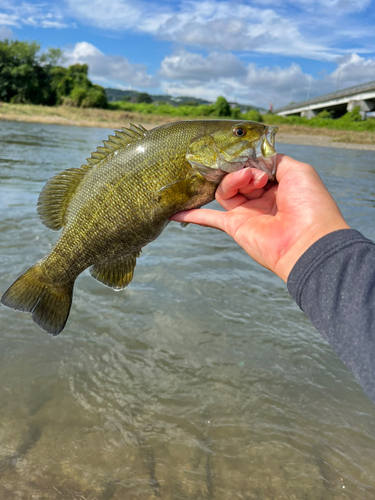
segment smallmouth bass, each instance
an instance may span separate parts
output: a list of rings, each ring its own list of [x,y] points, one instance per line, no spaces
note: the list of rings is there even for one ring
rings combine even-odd
[[[147,131],[141,125],[124,128],[108,138],[80,168],[71,168],[57,174],[48,181],[39,196],[37,208],[40,219],[50,229],[63,231],[50,253],[30,268],[10,286],[1,299],[2,304],[15,309],[31,313],[34,321],[43,329],[53,335],[58,335],[65,326],[71,306],[75,279],[87,268],[95,279],[116,290],[124,289],[132,280],[137,259],[143,247],[158,237],[169,222],[169,217],[180,211],[200,207],[212,201],[217,187],[224,175],[248,166],[266,171],[270,179],[274,180],[276,164],[274,141],[277,128],[250,121],[220,120],[197,120],[171,123]]]

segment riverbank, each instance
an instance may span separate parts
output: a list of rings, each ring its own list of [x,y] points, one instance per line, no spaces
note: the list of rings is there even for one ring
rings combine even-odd
[[[55,107],[1,103],[0,108],[0,120],[4,120],[63,125],[117,129],[127,126],[129,122],[141,123],[148,129],[159,125],[176,121],[175,117],[148,115],[128,111],[85,108],[78,108],[61,106]],[[375,134],[371,132],[360,132],[306,127],[298,125],[280,125],[276,142],[283,143],[354,149],[375,150]]]

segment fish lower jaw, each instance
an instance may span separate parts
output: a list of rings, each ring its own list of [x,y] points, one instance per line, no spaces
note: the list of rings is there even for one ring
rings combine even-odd
[[[243,168],[254,168],[266,172],[270,181],[276,180],[276,155],[266,158],[262,156],[255,158],[250,158],[244,163]]]

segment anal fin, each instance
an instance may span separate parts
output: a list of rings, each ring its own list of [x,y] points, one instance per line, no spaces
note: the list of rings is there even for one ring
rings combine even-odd
[[[110,260],[97,263],[90,267],[90,272],[93,278],[94,278],[105,285],[110,287],[117,291],[124,289],[129,285],[133,278],[136,261],[140,254],[140,252],[136,252],[133,254],[123,256]]]

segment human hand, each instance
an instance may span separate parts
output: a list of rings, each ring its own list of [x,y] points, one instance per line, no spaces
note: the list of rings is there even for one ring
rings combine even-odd
[[[248,168],[225,175],[215,194],[216,200],[226,209],[226,213],[209,209],[197,209],[178,213],[171,217],[171,221],[188,222],[220,229],[228,234],[254,259],[263,266],[271,270],[286,282],[290,272],[301,255],[316,241],[325,235],[336,230],[349,228],[338,207],[314,168],[284,155],[277,154],[277,184],[267,187],[267,174],[259,170]]]

